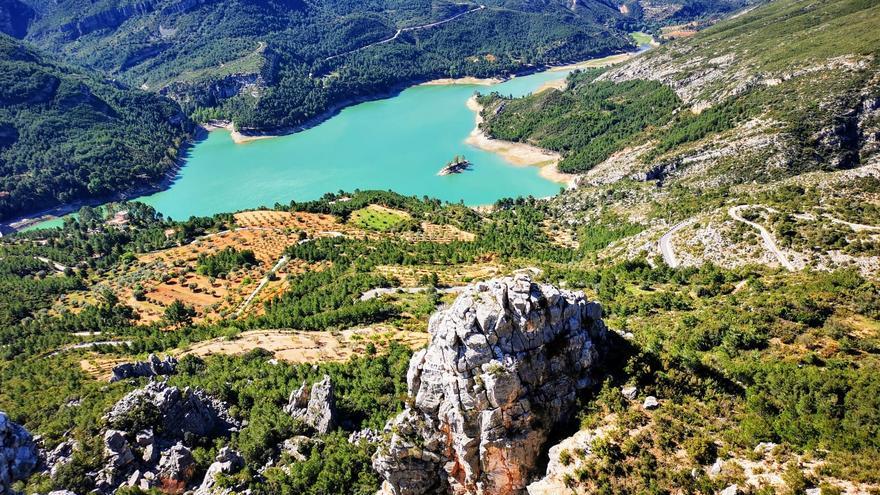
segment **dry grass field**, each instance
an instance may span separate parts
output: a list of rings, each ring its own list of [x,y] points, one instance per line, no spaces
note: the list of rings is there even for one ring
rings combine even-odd
[[[238,355],[259,348],[272,352],[276,359],[293,363],[327,362],[331,361],[342,362],[357,354],[364,354],[369,343],[373,343],[380,350],[394,341],[415,349],[427,344],[429,335],[423,332],[401,331],[386,327],[377,326],[364,328],[343,330],[339,332],[313,332],[270,330],[258,330],[245,332],[233,339],[220,338],[195,344],[183,351],[181,355],[191,354],[203,357],[218,354]]]

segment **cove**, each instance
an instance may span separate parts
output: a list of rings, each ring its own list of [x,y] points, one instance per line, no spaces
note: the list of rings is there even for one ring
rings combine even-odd
[[[520,77],[492,86],[457,85],[412,87],[391,98],[363,103],[344,109],[326,122],[295,134],[237,144],[226,130],[213,131],[191,149],[189,158],[170,188],[136,200],[152,205],[168,217],[182,219],[275,204],[317,199],[327,192],[377,189],[474,205],[490,204],[501,198],[523,196],[543,197],[557,193],[562,185],[540,178],[538,167],[515,167],[497,155],[474,148],[464,143],[474,126],[474,114],[464,104],[475,91],[494,91],[519,96],[534,91],[545,82],[566,77],[566,71],[556,71]],[[472,169],[457,175],[437,176],[437,172],[454,156],[464,154],[472,164]]]

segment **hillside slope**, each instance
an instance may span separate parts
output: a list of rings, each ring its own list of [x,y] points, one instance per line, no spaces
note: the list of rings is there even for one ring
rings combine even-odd
[[[0,221],[16,214],[39,210],[87,198],[104,197],[160,181],[176,164],[178,149],[191,132],[192,124],[171,100],[140,91],[124,89],[87,72],[64,65],[5,35],[0,34]]]
[[[71,59],[131,84],[172,96],[191,111],[201,107],[223,107],[200,115],[231,118],[243,127],[274,128],[295,126],[347,100],[384,93],[400,85],[440,77],[496,75],[530,66],[585,58],[632,48],[629,40],[617,26],[623,17],[611,3],[579,0],[571,11],[571,3],[560,0],[539,3],[505,0],[474,2],[384,0],[367,2],[336,0],[188,1],[153,0],[136,4],[121,1],[89,2],[66,0],[57,3],[29,0],[38,14],[26,37],[41,47],[63,53]]]
[[[648,229],[609,255],[662,254],[656,243],[677,245],[682,257],[663,257],[692,264],[714,261],[736,265],[755,261],[791,267],[827,267],[855,265],[871,273],[878,269],[871,259],[878,243],[873,229],[855,229],[827,220],[826,216],[856,224],[879,225],[872,209],[875,183],[862,177],[875,176],[880,157],[880,68],[877,58],[880,47],[880,4],[853,0],[794,1],[781,0],[720,23],[690,39],[673,42],[606,71],[573,75],[565,91],[552,91],[513,101],[494,95],[484,96],[486,131],[495,137],[539,145],[562,153],[561,171],[583,174],[580,188],[558,199],[557,204],[572,225],[586,220],[578,215],[624,217]],[[758,214],[781,240],[782,257],[758,238],[759,232],[728,211],[737,204],[751,204],[751,220]],[[611,191],[622,200],[601,201]],[[590,210],[589,205],[604,205],[605,213]],[[868,203],[851,211],[848,203]],[[686,226],[671,230],[681,220]]]

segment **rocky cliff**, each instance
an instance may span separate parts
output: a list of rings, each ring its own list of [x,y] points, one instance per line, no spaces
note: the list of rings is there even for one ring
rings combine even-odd
[[[414,495],[432,493],[523,494],[552,429],[569,419],[579,392],[594,383],[593,374],[606,333],[598,303],[588,302],[582,294],[535,283],[526,274],[477,284],[465,290],[450,308],[437,312],[429,322],[430,346],[412,356],[408,372],[408,403],[405,411],[387,423],[384,440],[373,459],[374,468],[385,478],[384,492],[399,495]]]
[[[38,464],[37,450],[31,434],[21,426],[11,421],[4,412],[0,412],[0,495],[10,493],[12,483],[16,481],[26,479]]]

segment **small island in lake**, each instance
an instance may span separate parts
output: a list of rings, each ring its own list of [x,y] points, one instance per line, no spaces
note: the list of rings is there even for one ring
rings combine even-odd
[[[456,155],[452,161],[451,161],[439,171],[437,175],[442,176],[453,174],[457,174],[462,172],[470,168],[470,162],[462,155]]]

